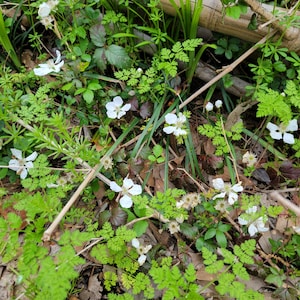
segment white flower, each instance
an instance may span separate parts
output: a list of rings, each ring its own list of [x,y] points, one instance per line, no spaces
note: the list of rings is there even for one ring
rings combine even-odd
[[[40,18],[43,18],[48,17],[51,12],[52,8],[51,7],[48,3],[44,2],[39,5],[38,14]]]
[[[266,226],[265,228],[265,223],[262,216],[254,220],[251,220],[251,216],[249,220],[247,220],[241,217],[238,217],[238,221],[240,225],[249,225],[248,228],[248,233],[252,236],[259,232],[265,232],[269,230]],[[254,206],[247,209],[246,212],[248,215],[255,214],[257,211],[257,206]]]
[[[48,2],[44,2],[39,5],[38,14],[41,19],[47,18],[50,14],[53,9],[58,5],[59,1],[55,0],[49,0]]]
[[[172,234],[176,233],[180,231],[180,227],[178,222],[174,221],[172,221],[168,224],[168,228],[171,234]]]
[[[102,157],[100,161],[102,164],[105,170],[111,169],[113,166],[113,161],[111,157],[106,155]]]
[[[180,201],[177,202],[176,205],[177,208],[181,208],[182,207],[188,210],[195,207],[196,206],[201,203],[200,195],[197,193],[190,193],[183,195]]]
[[[142,188],[140,185],[134,184],[132,180],[127,178],[123,179],[123,184],[121,188],[116,182],[112,181],[110,183],[110,189],[116,192],[121,192],[123,196],[120,199],[120,205],[124,208],[129,208],[132,206],[133,202],[131,198],[131,196],[138,195],[142,193]]]
[[[123,102],[122,98],[119,96],[115,96],[117,97],[114,97],[112,102],[108,102],[106,105],[107,112],[106,112],[108,117],[112,119],[119,119],[126,114],[126,112],[130,110],[131,106],[131,104],[126,104],[123,106],[122,107]]]
[[[256,155],[251,152],[247,151],[243,156],[242,162],[245,164],[249,167],[253,166],[257,163],[257,159]]]
[[[140,255],[138,259],[138,262],[140,266],[143,265],[146,260],[146,255],[152,247],[152,245],[148,245],[146,246],[142,245],[138,239],[136,238],[135,237],[132,241],[132,245],[135,249],[136,248],[138,254]]]
[[[223,104],[222,100],[217,100],[215,103],[216,108],[221,108]]]
[[[289,121],[288,125],[286,125],[283,123],[282,123],[278,126],[270,122],[266,125],[267,129],[269,129],[271,137],[276,140],[281,140],[282,138],[284,142],[288,144],[294,144],[294,138],[293,134],[286,132],[292,131],[296,131],[298,130],[298,126],[297,121],[298,120],[294,119],[290,121]]]
[[[55,61],[55,63],[53,59],[49,59],[45,64],[39,64],[39,68],[34,68],[33,70],[36,76],[43,76],[48,74],[52,72],[58,73],[63,65],[64,65],[64,61],[62,60],[61,59],[61,54],[59,50],[56,50],[56,53],[57,57]]]
[[[224,200],[219,200],[214,207],[214,208],[222,213],[224,213],[228,210],[227,209],[229,206],[228,202]]]
[[[208,102],[205,107],[205,108],[207,112],[212,111],[214,106],[213,103],[209,102]]]
[[[14,158],[9,161],[9,169],[10,169],[17,172],[18,176],[19,174],[21,179],[27,178],[26,177],[28,173],[28,169],[33,168],[34,164],[33,166],[32,160],[33,162],[37,157],[38,156],[37,152],[33,152],[32,154],[25,158],[22,157],[22,151],[21,151],[17,149],[14,148],[10,149]]]
[[[228,202],[231,206],[232,205],[237,201],[238,197],[237,193],[243,191],[243,187],[241,186],[241,182],[238,183],[233,186],[230,185],[232,184],[225,184],[222,178],[217,178],[215,179],[212,180],[213,187],[217,190],[222,192],[213,197],[213,199],[220,198],[225,198],[226,194],[228,197]]]
[[[54,25],[52,23],[54,22],[54,18],[52,16],[49,16],[45,17],[41,19],[41,23],[45,26],[46,29],[50,28]]]
[[[178,115],[170,113],[166,114],[165,118],[165,122],[169,125],[175,125],[173,126],[167,126],[163,128],[163,131],[168,134],[172,134],[172,132],[175,136],[186,135],[187,133],[188,132],[184,129],[181,128],[184,127],[186,121],[186,117],[180,112]]]

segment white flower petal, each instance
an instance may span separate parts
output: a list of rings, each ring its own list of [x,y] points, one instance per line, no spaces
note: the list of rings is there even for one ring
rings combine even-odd
[[[288,133],[284,133],[283,136],[283,141],[288,144],[294,144],[295,142],[293,134]]]
[[[61,61],[59,64],[55,65],[53,70],[52,71],[57,73],[60,72],[61,67],[64,65],[64,61]]]
[[[10,169],[14,171],[17,171],[20,167],[19,161],[15,159],[13,159],[9,161],[9,167],[8,165],[9,169]]]
[[[178,118],[177,122],[181,123],[185,123],[186,121],[186,116],[182,113],[181,112],[178,114]]]
[[[177,120],[178,119],[176,115],[171,113],[168,113],[165,117],[165,122],[168,124],[176,124]]]
[[[126,112],[130,110],[131,106],[131,104],[126,104],[120,109],[125,112]]]
[[[168,127],[164,127],[163,130],[164,132],[168,134],[172,134],[176,129],[176,127],[172,126],[166,126]]]
[[[57,56],[55,63],[56,64],[60,63],[61,61],[61,52],[58,50],[56,50],[56,58]]]
[[[51,71],[48,66],[47,67],[43,67],[35,68],[33,70],[35,75],[40,76],[44,76],[50,73],[51,73],[52,69]]]
[[[106,112],[108,117],[112,119],[116,119],[117,117],[117,113],[115,111],[107,110],[107,112]]]
[[[271,131],[277,131],[279,128],[277,125],[270,122],[268,122],[267,126],[265,127]]]
[[[233,189],[231,190],[235,192],[239,192],[243,191],[243,185],[242,187],[241,182],[240,182],[236,184],[230,189]]]
[[[292,119],[294,120],[291,120],[286,128],[286,131],[297,131],[298,129],[298,123],[296,119]]]
[[[35,167],[34,166],[32,162],[30,161],[25,163],[25,168],[28,169]]]
[[[212,184],[214,188],[214,189],[219,190],[223,190],[225,185],[223,179],[221,178],[217,178],[212,180]]]
[[[113,191],[117,192],[121,192],[122,190],[122,189],[115,181],[111,181],[110,184],[110,189]]]
[[[254,224],[250,224],[250,226],[248,228],[248,233],[251,235],[249,236],[254,236],[258,231],[258,230]]]
[[[228,202],[231,206],[232,205],[238,200],[238,195],[236,193],[230,192],[228,196]]]
[[[129,208],[132,207],[133,202],[131,198],[129,196],[125,195],[121,197],[120,202],[121,207],[125,208]]]
[[[13,156],[17,158],[18,159],[22,159],[22,151],[15,148],[11,148],[10,150],[11,150]]]
[[[20,178],[23,179],[25,179],[27,176],[28,172],[26,168],[23,168],[20,174]]]
[[[238,223],[241,225],[246,225],[250,222],[241,217],[238,217]]]
[[[121,110],[117,113],[117,119],[119,119],[127,113]]]
[[[36,151],[32,153],[32,154],[25,158],[26,161],[33,161],[37,158],[38,154]]]
[[[282,133],[277,131],[271,131],[270,134],[271,137],[276,140],[281,140],[282,138]]]
[[[223,103],[222,100],[217,100],[215,103],[216,108],[218,108],[222,107]]]
[[[132,187],[133,187],[134,184],[132,180],[128,178],[125,178],[123,181],[123,189],[124,187],[127,191],[128,190]]]
[[[138,261],[139,265],[142,266],[145,262],[147,257],[145,257],[147,256],[143,254],[139,256]]]
[[[116,106],[121,107],[123,103],[123,99],[119,96],[117,96],[113,98],[113,102]]]
[[[41,3],[39,6],[38,13],[39,17],[43,18],[48,16],[49,15],[51,11],[51,7],[45,2]]]
[[[138,248],[140,245],[140,243],[138,239],[137,238],[133,238],[131,242],[133,247],[136,248]]]
[[[214,106],[213,103],[209,102],[208,102],[205,107],[205,108],[207,112],[212,111]]]
[[[253,213],[257,212],[257,206],[253,206],[249,208],[246,210],[247,215],[248,214],[255,214]]]
[[[106,109],[110,111],[114,111],[116,108],[117,107],[115,103],[113,102],[108,102],[108,104],[107,102],[105,106],[106,108]]]
[[[213,199],[213,200],[216,199],[222,198],[222,199],[226,196],[226,192],[221,192],[223,193],[220,193],[214,196]]]
[[[136,184],[135,184],[127,191],[132,195],[140,195],[142,192],[142,187],[140,185]]]
[[[176,136],[185,135],[187,134],[187,131],[183,129],[179,128],[178,128],[174,131],[174,135]]]

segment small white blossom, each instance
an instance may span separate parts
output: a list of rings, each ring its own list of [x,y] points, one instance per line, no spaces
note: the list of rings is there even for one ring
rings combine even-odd
[[[100,161],[102,164],[105,170],[111,169],[113,166],[113,161],[111,157],[106,155],[102,157]]]
[[[45,26],[46,29],[50,28],[53,26],[54,18],[52,16],[49,16],[45,17],[41,19],[41,23]]]
[[[119,119],[126,114],[126,112],[130,110],[131,106],[131,104],[125,104],[123,107],[123,99],[119,96],[115,96],[117,97],[114,97],[112,102],[108,102],[106,105],[107,112],[106,112],[108,117],[112,119]]]
[[[299,234],[300,236],[300,226],[292,226],[293,229],[295,233]]]
[[[265,232],[269,230],[266,226],[265,228],[265,223],[263,219],[263,217],[256,218],[255,220],[251,220],[251,215],[255,214],[257,211],[257,206],[252,206],[254,207],[251,207],[246,210],[246,214],[250,215],[250,219],[248,220],[245,219],[241,217],[238,217],[238,221],[240,225],[249,225],[248,228],[248,233],[252,236],[259,232]]]
[[[228,202],[224,200],[219,200],[214,207],[214,208],[222,213],[228,212],[227,211],[227,209],[229,206]]]
[[[40,18],[43,18],[48,17],[51,12],[52,8],[51,7],[48,3],[44,2],[39,5],[38,14]]]
[[[168,228],[171,234],[172,234],[176,233],[180,231],[180,227],[178,222],[174,221],[172,221],[168,224]]]
[[[242,162],[248,166],[249,167],[254,166],[257,162],[257,158],[255,154],[251,152],[247,151],[243,156]]]
[[[50,14],[53,9],[58,5],[59,1],[55,0],[49,0],[48,2],[44,2],[39,5],[38,14],[41,19],[47,18]]]
[[[205,107],[205,108],[207,112],[212,111],[214,106],[213,103],[209,102],[208,102]]]
[[[237,201],[238,197],[237,193],[243,191],[243,187],[241,186],[241,182],[232,186],[230,185],[232,184],[225,184],[222,178],[217,178],[212,180],[212,184],[215,189],[221,192],[212,198],[214,199],[221,198],[225,198],[226,194],[228,197],[228,202],[231,206],[232,205]]]
[[[134,184],[132,180],[127,178],[123,179],[123,184],[121,188],[116,182],[112,181],[110,183],[110,189],[116,192],[121,192],[123,196],[120,199],[120,203],[121,207],[125,208],[129,208],[132,206],[133,202],[131,198],[132,196],[141,194],[142,192],[142,188],[139,184]]]
[[[11,150],[13,157],[14,158],[9,161],[9,169],[16,171],[19,176],[20,174],[20,178],[23,179],[27,177],[28,171],[29,169],[34,167],[33,162],[37,157],[38,156],[37,152],[33,152],[32,154],[25,158],[22,157],[22,151],[14,148],[13,148],[9,150]]]
[[[298,124],[296,119],[292,119],[294,120],[289,121],[288,125],[286,125],[283,123],[281,123],[278,127],[277,125],[270,122],[266,126],[269,131],[270,131],[270,135],[273,139],[278,140],[284,139],[283,140],[284,142],[288,144],[294,144],[295,142],[293,134],[287,132],[291,132],[299,130],[298,129]]]
[[[182,129],[185,125],[186,119],[185,115],[184,115],[180,112],[178,115],[171,113],[166,114],[165,118],[165,122],[171,126],[167,126],[163,128],[163,131],[168,134],[172,134],[172,133],[176,136],[186,135],[187,133],[188,132],[184,129]]]
[[[217,100],[215,103],[216,108],[221,108],[223,104],[222,100]]]
[[[49,59],[45,64],[39,64],[39,68],[34,68],[33,70],[36,76],[43,76],[53,72],[58,73],[64,64],[64,62],[65,61],[61,60],[61,54],[59,50],[56,50],[56,53],[57,57],[55,61],[55,63],[53,59]]]
[[[136,248],[138,254],[140,255],[138,259],[138,262],[140,266],[144,264],[146,260],[146,255],[150,250],[152,247],[152,245],[148,245],[146,246],[142,245],[138,239],[136,238],[134,238],[131,243],[134,248]]]
[[[201,203],[200,195],[197,193],[188,193],[184,195],[183,195],[181,199],[181,200],[176,203],[176,207],[180,208],[182,207],[188,210],[195,207],[196,206]]]

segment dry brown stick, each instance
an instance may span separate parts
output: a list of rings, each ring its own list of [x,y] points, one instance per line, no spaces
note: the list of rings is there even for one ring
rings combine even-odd
[[[272,198],[277,201],[281,203],[284,207],[292,211],[299,217],[300,217],[300,207],[296,205],[287,199],[285,198],[280,194],[276,191],[270,193],[271,198]]]
[[[44,241],[49,241],[53,232],[56,228],[62,219],[68,211],[72,206],[79,196],[80,194],[89,183],[95,176],[95,174],[98,170],[100,166],[101,165],[96,165],[85,178],[83,182],[80,185],[75,192],[61,211],[56,217],[55,219],[50,226],[44,233],[42,239]]]
[[[226,68],[210,81],[203,86],[184,101],[179,107],[180,110],[192,101],[215,83],[222,79],[225,75],[229,73],[235,68],[250,55],[256,51],[259,46],[265,42],[276,33],[277,30],[272,30],[270,33],[263,38],[257,43],[248,50],[230,65],[226,67]],[[172,113],[176,113],[176,110],[173,110]]]

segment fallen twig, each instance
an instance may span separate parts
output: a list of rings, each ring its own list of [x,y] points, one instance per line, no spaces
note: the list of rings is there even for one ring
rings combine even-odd
[[[280,194],[276,191],[274,191],[270,193],[271,198],[272,198],[277,201],[281,203],[284,207],[292,211],[299,217],[300,217],[300,207],[296,205],[287,199],[285,198]]]

